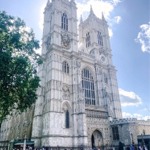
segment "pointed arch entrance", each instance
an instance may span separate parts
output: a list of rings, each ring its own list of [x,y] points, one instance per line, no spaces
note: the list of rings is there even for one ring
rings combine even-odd
[[[103,145],[103,140],[102,133],[98,130],[96,130],[92,133],[91,138],[91,144],[92,148],[97,147],[99,147]]]

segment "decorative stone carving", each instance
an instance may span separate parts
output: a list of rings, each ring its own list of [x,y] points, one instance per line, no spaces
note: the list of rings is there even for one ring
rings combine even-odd
[[[97,130],[101,132],[105,141],[105,137],[108,137],[108,130],[105,130],[109,125],[108,117],[112,109],[115,113],[113,115],[117,118],[120,111],[118,111],[119,100],[117,90],[116,75],[115,69],[111,63],[111,50],[108,56],[108,50],[110,50],[109,41],[109,37],[103,37],[105,42],[103,46],[96,45],[97,43],[97,30],[102,29],[102,34],[106,27],[107,30],[107,25],[101,24],[101,20],[93,15],[89,16],[95,19],[80,24],[81,30],[80,29],[79,40],[81,45],[78,48],[78,41],[77,37],[78,35],[76,27],[77,18],[76,17],[76,9],[75,4],[73,7],[73,0],[59,1],[57,6],[53,0],[49,2],[45,11],[44,33],[43,38],[44,48],[42,53],[44,56],[44,63],[38,68],[41,81],[41,86],[37,92],[38,98],[35,104],[34,119],[32,113],[26,117],[24,115],[20,121],[14,117],[12,122],[10,123],[10,128],[9,139],[15,139],[18,133],[23,134],[18,138],[23,138],[30,130],[31,125],[32,127],[32,137],[37,147],[44,146],[58,146],[69,147],[83,145],[92,147],[92,142],[91,137],[94,131]],[[92,68],[93,78],[91,77],[94,82],[94,86],[91,84],[84,84],[84,87],[91,90],[83,91],[81,70],[88,66]],[[68,31],[61,29],[61,16],[64,10],[67,16],[66,21],[68,27]],[[67,60],[70,62],[69,69],[69,74],[64,75],[62,71],[62,60]],[[0,141],[4,141],[7,135],[7,127],[2,124],[2,128],[0,130]],[[102,143],[100,132],[95,132],[94,137],[96,147]],[[69,111],[70,128],[65,128],[65,110]],[[85,100],[87,96],[96,100],[95,105],[85,105]],[[87,30],[90,34],[91,44],[87,49],[85,37]],[[33,123],[23,127],[24,119],[33,121]],[[112,101],[110,104],[109,95],[111,92],[114,96],[113,98],[116,102]],[[70,49],[70,52],[62,53],[61,48],[66,50],[66,51]],[[18,126],[17,122],[20,122],[22,126],[20,128],[14,128]],[[103,78],[103,72],[106,72],[107,77],[106,79]],[[27,138],[30,138],[31,132],[29,137],[27,134]],[[88,143],[86,143],[88,134]],[[85,72],[90,76],[90,73]],[[95,30],[93,31],[93,24]],[[107,79],[108,77],[108,84],[107,84]]]
[[[103,73],[103,79],[105,84],[108,84],[108,75],[105,73]]]
[[[76,65],[79,69],[81,66],[81,61],[79,60],[76,61]]]
[[[107,63],[106,56],[102,54],[100,56],[100,61],[101,63],[106,65]]]
[[[93,110],[86,110],[86,115],[87,117],[96,118],[103,118],[107,119],[108,117],[108,113],[106,112]]]
[[[105,98],[109,95],[108,94],[106,90],[106,88],[103,88],[102,91],[103,98]]]
[[[66,85],[64,85],[62,89],[63,91],[63,99],[68,100],[70,99],[70,90],[68,86]]]
[[[61,42],[63,47],[67,49],[71,48],[70,47],[70,43],[71,41],[69,36],[66,32],[65,34],[62,34],[61,37]]]
[[[50,47],[51,41],[51,36],[49,35],[46,40],[46,45],[47,51]]]

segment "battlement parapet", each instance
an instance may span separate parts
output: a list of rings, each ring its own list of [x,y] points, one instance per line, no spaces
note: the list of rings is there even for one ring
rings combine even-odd
[[[114,119],[111,121],[110,122],[111,125],[123,124],[136,123],[137,121],[137,119],[135,118],[125,118],[121,119]]]
[[[139,120],[136,122],[140,125],[149,125],[150,127],[150,119],[146,120]]]

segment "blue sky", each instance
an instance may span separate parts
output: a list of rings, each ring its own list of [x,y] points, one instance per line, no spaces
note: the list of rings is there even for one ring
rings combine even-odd
[[[150,4],[149,0],[76,0],[77,5],[78,9],[78,20],[81,14],[83,14],[83,20],[86,19],[90,9],[90,5],[92,5],[94,13],[100,18],[102,10],[106,19],[109,25],[109,31],[111,38],[111,45],[113,57],[113,62],[116,67],[117,71],[118,84],[122,106],[123,116],[126,117],[136,117],[144,119],[150,118]],[[42,36],[43,10],[46,4],[47,0],[0,0],[0,9],[5,11],[9,14],[14,16],[19,17],[24,20],[29,27],[33,28],[35,35],[37,39],[41,40]]]

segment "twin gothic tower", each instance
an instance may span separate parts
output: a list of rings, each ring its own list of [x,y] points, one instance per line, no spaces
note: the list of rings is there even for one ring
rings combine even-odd
[[[79,28],[79,36],[78,38],[77,23],[76,5],[74,0],[52,0],[50,3],[48,0],[44,13],[44,23],[42,49],[42,55],[44,59],[44,63],[39,68],[39,75],[41,79],[41,87],[37,90],[38,98],[35,105],[35,109],[33,121],[32,138],[35,142],[35,146],[60,147],[79,147],[83,146],[88,147],[100,146],[111,143],[111,130],[109,122],[109,118],[121,118],[122,116],[116,76],[116,70],[112,63],[112,57],[108,32],[108,26],[103,15],[102,14],[102,19],[96,17],[91,7],[91,9],[88,18],[83,21],[81,17]]]

